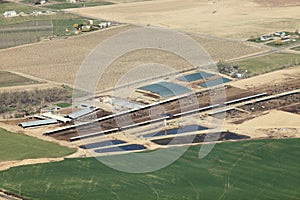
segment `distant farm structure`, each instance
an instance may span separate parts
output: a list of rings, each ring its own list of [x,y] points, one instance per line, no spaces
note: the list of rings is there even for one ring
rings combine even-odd
[[[294,32],[282,31],[278,31],[273,33],[254,38],[248,39],[248,41],[258,43],[262,43],[270,46],[274,46],[277,47],[283,45],[293,44],[300,41],[300,35],[298,29]]]
[[[110,26],[116,25],[111,22],[102,22],[98,24],[94,24],[94,21],[92,20],[87,20],[87,22],[78,24],[79,23],[74,24],[73,27],[73,28],[77,30],[77,33],[82,32],[90,32],[90,31],[102,29],[112,27]]]

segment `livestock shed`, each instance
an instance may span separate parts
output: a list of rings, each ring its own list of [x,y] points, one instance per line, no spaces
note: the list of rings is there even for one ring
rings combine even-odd
[[[49,112],[47,113],[42,114],[43,117],[48,117],[46,118],[54,119],[61,122],[66,123],[71,121],[71,119],[63,117],[63,116],[53,114]]]
[[[207,88],[223,84],[231,81],[232,80],[222,77],[221,78],[217,78],[217,79],[207,81],[199,84],[199,86],[206,88]]]
[[[129,109],[135,109],[143,107],[145,105],[138,103],[128,100],[125,100],[117,98],[112,98],[111,101],[109,101],[110,104],[121,107]]]
[[[209,73],[202,71],[196,73],[185,75],[186,76],[182,76],[176,79],[178,80],[186,82],[189,82],[198,81],[198,80],[210,78],[210,77],[215,76],[215,74]]]
[[[84,116],[94,112],[95,111],[99,109],[97,108],[92,107],[88,107],[81,109],[72,113],[66,116],[72,119],[76,119]]]
[[[138,88],[140,90],[149,91],[153,93],[157,94],[165,98],[167,98],[183,94],[191,92],[191,90],[181,85],[175,83],[167,82],[160,82],[154,84],[148,85]]]
[[[211,116],[214,115],[222,113],[236,109],[233,107],[229,107],[231,108],[220,109],[222,110],[213,111],[207,114]]]
[[[25,122],[19,123],[19,127],[20,126],[24,128],[27,128],[41,126],[49,125],[53,124],[57,124],[59,122],[55,119],[49,119],[45,120],[40,120]]]

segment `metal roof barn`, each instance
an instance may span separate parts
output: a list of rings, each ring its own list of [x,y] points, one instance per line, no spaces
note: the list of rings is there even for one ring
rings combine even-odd
[[[199,86],[206,88],[212,87],[214,86],[223,84],[231,81],[232,80],[223,77],[221,78],[220,78],[204,82],[205,83],[200,83]]]
[[[160,82],[158,83],[157,83],[145,86],[138,88],[139,90],[143,90],[152,92],[158,94],[163,97],[166,98],[167,98],[183,94],[191,92],[191,90],[185,87],[175,83],[167,82]]]
[[[55,115],[51,113],[46,113],[42,114],[42,116],[52,119],[57,119],[55,120],[60,121],[66,123],[71,121],[71,119],[63,117],[64,116]]]
[[[81,109],[72,113],[66,116],[72,119],[76,119],[89,114],[95,111],[96,110],[98,109],[94,108],[86,107],[88,108]]]
[[[110,103],[113,105],[115,105],[130,109],[134,109],[143,107],[145,105],[138,103],[137,103],[130,101],[121,99],[113,98],[112,99]]]
[[[58,121],[54,119],[49,119],[45,120],[39,120],[27,122],[25,122],[20,123],[18,124],[24,128],[27,128],[41,126],[49,125],[58,123]]]
[[[208,78],[216,75],[214,74],[213,74],[201,71],[202,72],[199,72],[183,76],[182,76],[176,79],[178,80],[186,82],[191,82],[199,80]]]

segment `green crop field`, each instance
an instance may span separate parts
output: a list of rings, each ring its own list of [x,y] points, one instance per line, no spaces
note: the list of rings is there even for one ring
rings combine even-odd
[[[56,144],[49,142],[40,140],[23,134],[13,133],[0,128],[0,153],[1,151],[0,158],[0,162],[5,161],[15,160],[19,160],[33,158],[59,157],[71,154],[76,151],[75,150],[60,146]]]
[[[269,55],[253,58],[246,60],[244,60],[239,62],[235,62],[232,64],[238,65],[242,68],[248,70],[248,75],[250,76],[257,75],[285,68],[294,66],[300,63],[300,55],[298,54],[279,53],[275,53]]]
[[[40,82],[26,78],[22,76],[17,75],[9,72],[4,71],[0,71],[0,87],[18,86],[23,85],[25,85],[38,84],[42,82]]]
[[[160,199],[192,199],[299,199],[300,195],[300,156],[299,145],[300,139],[287,139],[285,140],[271,140],[249,141],[217,144],[211,153],[203,159],[198,159],[198,153],[200,146],[191,147],[183,156],[170,166],[155,172],[142,174],[130,174],[116,171],[105,166],[94,158],[68,159],[61,162],[11,168],[9,170],[0,172],[0,188],[14,192],[33,199],[127,199],[135,200],[145,199],[149,200]]]

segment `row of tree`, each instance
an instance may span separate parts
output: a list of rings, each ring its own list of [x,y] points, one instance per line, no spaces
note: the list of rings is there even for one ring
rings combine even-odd
[[[221,73],[231,76],[233,78],[245,78],[246,76],[246,72],[248,72],[244,69],[240,68],[240,66],[236,65],[232,65],[229,63],[223,61],[219,61],[217,64],[218,71]]]
[[[0,110],[0,114],[7,112],[13,111],[20,112],[27,114],[30,114],[39,110],[46,105],[50,103],[61,101],[70,101],[72,96],[72,92],[70,89],[64,88],[49,88],[51,89],[39,90],[30,91],[14,92],[6,92],[0,93],[0,103],[1,101]]]

